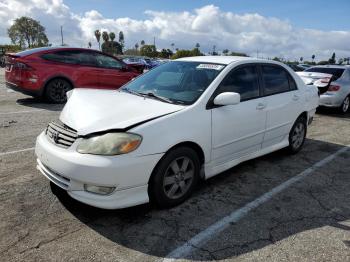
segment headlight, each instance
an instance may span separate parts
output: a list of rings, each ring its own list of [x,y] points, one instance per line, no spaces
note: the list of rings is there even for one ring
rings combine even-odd
[[[78,146],[77,149],[78,152],[84,154],[107,155],[114,155],[125,154],[134,151],[140,144],[142,140],[142,137],[138,135],[129,133],[108,133],[103,135],[91,137],[92,138],[83,139]]]

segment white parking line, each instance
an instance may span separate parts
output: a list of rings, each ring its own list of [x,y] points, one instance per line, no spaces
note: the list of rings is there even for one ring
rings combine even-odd
[[[20,111],[6,112],[0,113],[0,115],[6,115],[15,114],[30,113],[34,112],[43,111],[43,109],[34,109],[32,110]]]
[[[320,161],[316,163],[312,166],[290,179],[269,191],[253,201],[247,204],[243,207],[239,209],[234,211],[229,215],[223,218],[210,226],[206,229],[195,236],[181,246],[177,248],[168,254],[163,260],[163,262],[167,261],[174,261],[179,258],[185,258],[192,253],[193,249],[199,248],[204,246],[208,241],[230,226],[231,223],[237,222],[251,211],[269,200],[277,194],[281,192],[297,182],[312,174],[315,169],[319,168],[332,161],[336,157],[349,149],[350,145],[344,147],[333,154]]]
[[[4,152],[0,152],[0,157],[6,155],[18,153],[22,152],[31,151],[35,149],[33,146],[32,148],[28,148],[19,150]]]

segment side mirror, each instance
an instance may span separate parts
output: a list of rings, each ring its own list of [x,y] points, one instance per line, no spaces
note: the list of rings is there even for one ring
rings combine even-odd
[[[215,105],[222,106],[231,105],[235,105],[240,103],[240,94],[233,92],[225,92],[216,96],[213,102],[214,102]]]

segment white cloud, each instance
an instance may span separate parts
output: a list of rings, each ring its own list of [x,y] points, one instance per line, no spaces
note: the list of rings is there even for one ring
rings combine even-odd
[[[289,21],[266,17],[254,13],[239,15],[232,12],[226,12],[213,5],[208,5],[191,11],[179,12],[144,11],[148,18],[143,20],[132,19],[127,17],[114,19],[106,18],[95,9],[80,15],[75,14],[60,0],[0,0],[0,42],[10,42],[6,35],[6,30],[15,18],[24,15],[39,19],[46,28],[49,39],[54,44],[60,44],[60,25],[64,27],[65,42],[71,45],[84,46],[90,41],[97,46],[94,36],[94,30],[99,29],[116,32],[123,31],[126,39],[126,46],[130,47],[142,40],[153,43],[153,37],[156,37],[157,46],[169,48],[173,41],[178,48],[192,48],[198,41],[201,45],[201,49],[208,52],[214,44],[220,50],[227,48],[234,51],[245,52],[252,55],[258,50],[260,54],[266,57],[279,56],[292,59],[302,56],[308,60],[313,53],[320,59],[329,58],[334,51],[338,57],[350,56],[350,31],[325,31],[310,29],[295,28]]]

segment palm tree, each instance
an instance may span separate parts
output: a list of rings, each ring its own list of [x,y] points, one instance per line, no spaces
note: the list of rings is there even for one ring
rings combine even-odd
[[[116,36],[114,32],[110,32],[109,35],[110,40],[113,42]]]
[[[312,61],[314,64],[315,55],[313,53],[312,57]]]
[[[100,44],[101,32],[99,30],[95,30],[95,34],[94,32],[97,41],[99,45],[99,51],[101,49]]]
[[[140,40],[142,41],[140,42],[141,46],[145,45],[145,41],[144,40]]]
[[[300,57],[300,62],[304,61],[303,60],[303,57]]]
[[[88,48],[91,48],[92,47],[92,43],[90,42],[88,42]]]
[[[135,49],[138,50],[139,46],[139,44],[137,42],[135,45]]]
[[[111,50],[113,54],[113,50],[114,44],[113,44],[115,37],[115,33],[114,32],[110,32],[109,34],[109,38],[111,41]]]
[[[174,51],[174,48],[175,44],[173,43],[171,43],[172,50]]]
[[[105,41],[103,42],[108,42],[109,40],[109,35],[105,30],[102,34],[102,39]]]
[[[199,43],[196,43],[195,47],[198,49],[199,49],[200,45]]]

